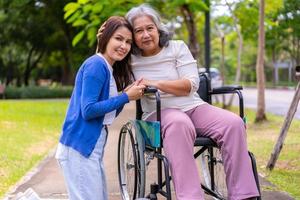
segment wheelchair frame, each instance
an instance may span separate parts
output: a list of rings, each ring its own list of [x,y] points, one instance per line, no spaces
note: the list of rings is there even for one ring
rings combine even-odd
[[[119,182],[123,200],[129,200],[131,198],[127,192],[128,187],[127,183],[124,183],[124,170],[134,168],[134,185],[132,199],[145,197],[145,180],[141,181],[142,174],[144,179],[145,179],[145,171],[144,153],[142,149],[139,149],[139,145],[131,130],[130,123],[129,122],[123,126],[120,132],[118,147],[118,166]],[[172,178],[169,174],[169,163],[166,157],[162,153],[162,147],[155,148],[146,146],[146,151],[152,151],[152,159],[157,158],[157,183],[151,184],[150,187],[150,194],[146,195],[146,198],[153,200],[157,199],[158,192],[168,200],[172,199],[170,182]],[[222,200],[226,198],[219,194],[216,188],[214,167],[217,161],[214,155],[214,148],[218,148],[217,144],[209,138],[205,137],[197,137],[193,147],[201,147],[194,155],[195,159],[201,155],[207,150],[209,159],[207,163],[208,169],[209,171],[210,183],[201,183],[202,189],[209,195],[217,199]],[[211,96],[217,94],[237,94],[239,98],[239,115],[244,121],[244,112],[243,97],[241,92],[242,88],[241,86],[229,86],[211,89],[210,86],[210,79],[206,73],[202,73],[200,76],[200,85],[198,92],[201,98],[205,101],[211,104]],[[129,137],[133,154],[133,160],[134,164],[128,162],[122,169],[122,164],[124,164],[124,153],[122,150],[124,143],[124,137],[127,132],[129,133]],[[157,121],[161,122],[161,104],[159,92],[155,88],[151,88],[144,92],[155,94],[156,99]],[[253,154],[249,151],[249,156],[251,160],[253,172],[259,193],[261,195],[255,159]],[[141,119],[142,112],[141,110],[140,99],[136,103],[136,118]],[[162,164],[164,167],[164,173],[165,177],[163,182],[163,173]],[[160,142],[162,145],[162,138],[160,138]],[[256,199],[260,200],[261,196]],[[143,164],[141,161],[143,158]]]

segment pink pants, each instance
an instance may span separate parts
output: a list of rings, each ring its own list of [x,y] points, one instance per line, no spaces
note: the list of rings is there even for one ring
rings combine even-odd
[[[196,132],[195,128],[200,131],[202,136],[206,136],[212,138],[221,148],[221,152],[224,163],[224,167],[226,175],[226,181],[228,189],[228,198],[231,200],[239,200],[248,198],[258,196],[258,192],[252,170],[250,159],[248,155],[246,139],[246,135],[244,123],[239,116],[226,110],[208,104],[204,104],[185,112],[175,109],[166,109],[162,110],[162,120],[161,124],[163,135],[163,145],[164,151],[170,163],[171,171],[176,194],[177,200],[204,200],[204,194],[200,186],[200,180],[197,169],[196,163],[193,156],[193,147],[196,136]],[[156,120],[156,114],[153,114],[146,120],[151,121]]]

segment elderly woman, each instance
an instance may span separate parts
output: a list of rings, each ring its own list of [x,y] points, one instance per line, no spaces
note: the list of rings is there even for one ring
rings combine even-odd
[[[204,194],[200,187],[200,181],[195,161],[193,155],[193,147],[196,136],[196,129],[200,130],[202,136],[210,137],[220,146],[225,168],[226,178],[229,194],[229,199],[235,200],[246,199],[250,199],[258,196],[258,192],[254,178],[247,150],[246,135],[244,124],[240,117],[228,111],[215,107],[204,102],[196,92],[198,87],[199,81],[196,61],[192,56],[186,44],[182,41],[170,40],[170,34],[162,24],[158,13],[149,6],[143,4],[133,8],[127,13],[126,17],[133,28],[134,40],[136,45],[133,50],[132,61],[133,72],[136,79],[143,79],[141,83],[146,86],[156,87],[161,92],[162,122],[161,126],[162,132],[164,151],[170,163],[171,171],[175,188],[176,196],[178,200],[204,200]],[[145,95],[142,99],[143,118],[150,121],[156,119],[155,110],[155,99]]]

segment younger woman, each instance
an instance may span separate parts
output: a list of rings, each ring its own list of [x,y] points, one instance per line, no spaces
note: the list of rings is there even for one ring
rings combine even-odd
[[[73,91],[63,127],[61,136],[56,155],[63,172],[70,200],[107,200],[107,194],[106,183],[103,165],[103,159],[104,149],[107,137],[107,125],[110,125],[126,103],[132,100],[139,99],[143,93],[144,86],[139,86],[135,83],[129,86],[131,78],[130,52],[132,41],[132,29],[128,22],[122,17],[109,17],[104,27],[100,28],[97,37],[98,41],[96,54],[90,57],[84,61],[77,74]]]

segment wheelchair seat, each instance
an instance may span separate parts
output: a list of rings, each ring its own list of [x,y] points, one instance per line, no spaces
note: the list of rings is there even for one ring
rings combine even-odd
[[[208,137],[198,136],[195,141],[194,144],[194,146],[208,146],[217,147],[217,145],[215,141]]]

